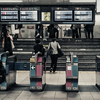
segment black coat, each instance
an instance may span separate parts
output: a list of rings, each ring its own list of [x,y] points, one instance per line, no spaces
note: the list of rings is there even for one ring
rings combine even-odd
[[[87,31],[93,31],[93,26],[95,25],[91,24],[88,24],[87,27]]]

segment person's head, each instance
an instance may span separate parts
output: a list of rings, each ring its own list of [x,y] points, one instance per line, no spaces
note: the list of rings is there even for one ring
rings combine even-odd
[[[37,38],[35,42],[37,43],[35,44],[37,44],[41,43],[40,42],[39,38],[38,40]]]
[[[56,38],[53,38],[52,41],[55,42],[56,40]]]
[[[10,35],[9,34],[9,30],[6,31],[6,36]]]

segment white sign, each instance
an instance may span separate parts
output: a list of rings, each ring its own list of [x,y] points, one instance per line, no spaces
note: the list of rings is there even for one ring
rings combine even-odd
[[[96,3],[97,14],[98,13],[100,13],[100,0],[97,0]]]
[[[72,70],[71,66],[67,66],[67,70]]]

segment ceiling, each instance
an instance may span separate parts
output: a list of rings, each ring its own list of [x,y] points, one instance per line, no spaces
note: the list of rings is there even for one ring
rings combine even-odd
[[[87,4],[85,5],[89,4],[93,3],[91,4],[95,3],[93,2],[79,3],[72,2],[74,3],[68,1],[71,1],[69,0],[19,0],[21,2],[15,2],[16,0],[13,2],[0,2],[0,5],[13,5],[11,4],[18,5],[69,5],[82,4],[80,5],[84,4],[82,5]],[[9,0],[7,1],[11,1],[13,0]],[[6,1],[8,0],[4,0]],[[18,1],[18,0],[17,0],[17,1]]]

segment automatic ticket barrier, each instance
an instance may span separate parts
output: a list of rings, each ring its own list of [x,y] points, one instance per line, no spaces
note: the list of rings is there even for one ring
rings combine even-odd
[[[9,56],[8,57],[6,52],[0,54],[0,59],[2,62],[2,64],[6,71],[5,78],[5,79],[0,85],[0,90],[6,90],[12,85],[16,83],[16,76],[15,63],[17,60],[16,56],[15,55]]]
[[[65,90],[68,91],[78,91],[78,57],[75,55],[71,54],[70,56],[66,56],[66,79]]]
[[[100,90],[100,55],[97,55],[96,58],[96,65],[95,63],[96,67],[96,85],[99,90]]]
[[[46,61],[45,57],[42,57],[41,53],[37,53],[34,57],[33,55],[31,59],[30,57],[30,90],[43,90],[46,83]]]

